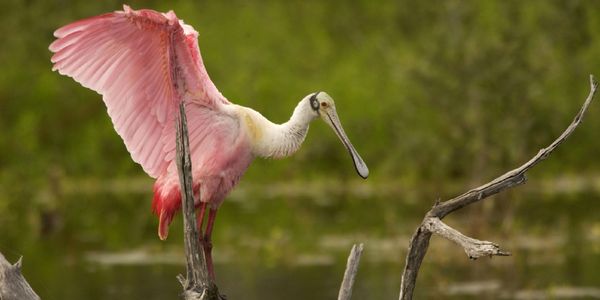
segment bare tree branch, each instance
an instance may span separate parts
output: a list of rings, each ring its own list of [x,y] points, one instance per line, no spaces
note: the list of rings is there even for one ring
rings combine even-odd
[[[185,111],[185,105],[183,101],[179,104],[179,116],[176,123],[176,157],[181,189],[182,199],[182,210],[184,226],[184,240],[186,259],[187,278],[180,275],[178,277],[184,288],[183,298],[187,300],[216,300],[221,299],[216,284],[210,280],[207,269],[203,248],[199,246],[199,236],[195,214],[195,210],[192,180],[192,169],[189,146],[189,141],[187,123]]]
[[[444,217],[457,210],[515,186],[522,184],[526,181],[525,173],[530,169],[546,158],[562,143],[567,139],[581,122],[585,113],[595,94],[598,84],[590,74],[590,91],[582,107],[572,122],[558,138],[547,147],[542,149],[532,158],[524,164],[479,187],[471,190],[457,197],[441,203],[436,203],[432,209],[425,215],[424,219],[413,235],[410,242],[401,284],[399,300],[412,299],[418,273],[420,266],[427,251],[431,234],[436,233],[455,242],[463,247],[470,257],[479,257],[483,255],[508,255],[508,252],[499,249],[497,245],[493,243],[476,240],[465,236],[441,222]]]
[[[500,249],[499,245],[488,241],[482,241],[468,237],[444,223],[438,218],[433,217],[428,219],[423,224],[423,228],[432,233],[435,233],[445,238],[454,242],[463,248],[470,259],[476,259],[483,256],[507,256],[511,255],[510,253]]]
[[[572,122],[562,134],[552,143],[547,147],[540,150],[537,155],[521,166],[504,174],[488,183],[467,192],[457,197],[442,203],[432,209],[432,214],[441,219],[450,213],[465,206],[483,199],[507,189],[525,182],[526,178],[525,173],[530,169],[546,158],[561,144],[567,139],[581,122],[585,113],[595,94],[598,84],[592,75],[590,75],[590,92],[580,110]]]
[[[341,286],[339,292],[338,296],[338,300],[351,300],[352,290],[359,264],[361,255],[363,250],[363,244],[353,245],[353,246],[349,255],[346,268]]]
[[[13,266],[8,262],[4,256],[0,253],[0,299],[5,300],[39,300],[40,298],[30,286],[22,275],[20,270],[21,270],[22,259],[19,259]]]

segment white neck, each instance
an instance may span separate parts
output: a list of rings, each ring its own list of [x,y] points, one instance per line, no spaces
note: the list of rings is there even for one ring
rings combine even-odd
[[[298,104],[289,120],[282,124],[277,124],[273,123],[258,113],[252,110],[249,115],[250,119],[246,118],[245,123],[249,130],[250,136],[253,146],[253,151],[257,156],[269,158],[280,158],[289,156],[297,151],[305,138],[309,128],[309,123],[317,117],[317,116],[311,109],[306,98]]]

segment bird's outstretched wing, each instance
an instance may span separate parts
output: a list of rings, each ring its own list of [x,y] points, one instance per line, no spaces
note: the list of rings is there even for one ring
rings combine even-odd
[[[161,13],[150,10],[133,10],[124,5],[124,10],[93,17],[75,22],[56,30],[53,34],[58,38],[48,47],[54,54],[51,60],[54,64],[53,70],[73,78],[84,86],[94,90],[102,95],[116,130],[123,140],[134,161],[138,162],[151,177],[158,177],[171,164],[174,141],[165,142],[165,138],[173,135],[174,118],[179,102],[189,96],[206,109],[218,111],[220,106],[229,103],[219,92],[209,78],[204,67],[197,42],[197,32],[190,26],[179,20],[173,12]],[[212,117],[207,115],[207,119],[192,121],[199,124],[209,122]]]

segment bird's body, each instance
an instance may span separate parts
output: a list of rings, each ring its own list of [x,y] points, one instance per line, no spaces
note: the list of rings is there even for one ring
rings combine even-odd
[[[181,101],[185,104],[188,123],[194,192],[199,200],[195,204],[200,208],[199,219],[201,228],[206,206],[210,208],[205,237],[209,241],[216,210],[241,177],[255,157],[279,158],[291,155],[299,148],[307,133],[310,122],[320,117],[330,125],[349,151],[359,174],[366,179],[368,169],[347,138],[339,122],[333,101],[325,92],[313,93],[300,100],[288,123],[274,124],[254,110],[231,103],[218,91],[206,72],[197,43],[198,34],[193,28],[177,18],[173,12],[161,13],[151,10],[133,10],[124,5],[124,10],[89,18],[72,23],[55,31],[56,40],[48,47],[53,53],[53,70],[73,78],[84,86],[94,90],[102,95],[116,131],[122,138],[134,161],[140,164],[148,175],[155,178],[153,210],[159,217],[159,235],[162,240],[167,237],[169,224],[181,205],[181,196],[175,160],[175,121]]]
[[[298,149],[306,136],[311,118],[302,118],[307,114],[298,108],[287,123],[280,124],[273,123],[256,111],[249,108],[233,104],[226,104],[219,114],[222,119],[211,135],[204,140],[198,155],[192,157],[192,176],[194,180],[194,192],[200,196],[201,201],[208,202],[213,209],[218,208],[226,196],[237,183],[255,157],[274,158],[281,158],[291,155]],[[160,217],[159,235],[166,237],[166,227],[170,222],[174,213],[180,209],[181,199],[178,174],[176,166],[173,162],[167,168],[165,173],[158,177],[154,187],[153,209]],[[199,124],[188,121],[188,128],[191,133],[189,139],[194,140],[193,132],[200,132]],[[188,120],[199,119],[193,114],[195,103],[191,101],[187,103]],[[200,147],[190,142],[191,148]]]

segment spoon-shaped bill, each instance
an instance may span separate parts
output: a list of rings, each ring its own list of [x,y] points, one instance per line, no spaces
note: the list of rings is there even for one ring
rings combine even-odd
[[[369,174],[369,170],[367,166],[361,157],[355,149],[349,139],[345,133],[337,115],[335,108],[332,108],[328,110],[323,112],[321,115],[324,120],[334,131],[344,145],[347,149],[350,154],[357,172],[362,178],[366,179]]]

